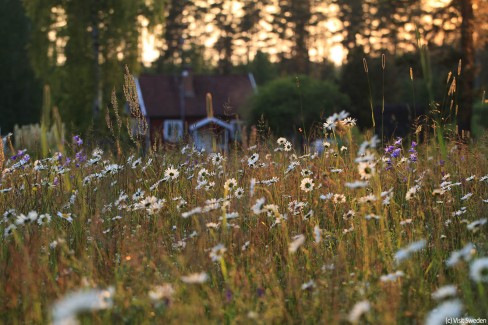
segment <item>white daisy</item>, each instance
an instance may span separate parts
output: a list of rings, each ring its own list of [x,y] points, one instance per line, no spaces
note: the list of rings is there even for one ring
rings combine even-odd
[[[459,317],[462,314],[463,306],[460,300],[456,299],[457,300],[450,300],[443,303],[430,311],[425,320],[425,325],[435,325],[446,324],[446,319]]]
[[[265,201],[266,201],[264,197],[263,197],[259,199],[255,202],[255,203],[251,208],[254,214],[258,215],[265,211],[263,210],[265,203]]]
[[[212,248],[209,254],[209,256],[213,262],[217,262],[221,260],[222,259],[224,254],[227,250],[223,244],[218,244]]]
[[[288,142],[286,138],[282,137],[281,137],[277,139],[277,144],[279,145],[283,145]]]
[[[72,215],[71,213],[67,213],[57,212],[57,216],[58,216],[63,219],[71,223],[73,222]]]
[[[302,179],[300,187],[302,191],[307,192],[309,192],[313,190],[314,186],[313,180],[310,178],[306,178]]]
[[[292,238],[293,240],[289,245],[289,253],[293,254],[297,251],[299,247],[303,245],[305,241],[305,235],[304,237],[303,233]]]
[[[283,145],[284,151],[286,151],[287,152],[292,150],[292,146],[291,142],[288,142],[288,141]]]
[[[483,218],[478,220],[477,220],[467,225],[467,229],[473,232],[475,232],[479,230],[481,226],[487,224],[488,220],[487,218]]]
[[[451,252],[449,259],[446,262],[446,266],[451,267],[455,266],[457,264],[462,260],[466,261],[470,261],[475,253],[476,251],[475,246],[471,243],[466,244],[461,250]]]
[[[227,192],[231,192],[233,190],[237,187],[237,182],[235,178],[230,178],[232,179],[227,179],[225,183],[224,184],[224,188]]]
[[[257,162],[259,158],[259,154],[258,153],[254,153],[249,159],[248,157],[248,166],[254,166],[256,162]]]
[[[412,253],[419,251],[425,247],[427,243],[428,242],[424,239],[414,242],[410,244],[406,247],[399,250],[397,252],[394,257],[397,263],[398,264],[404,260],[409,258]]]
[[[366,299],[355,304],[350,312],[348,316],[348,321],[352,323],[353,324],[358,324],[362,315],[369,312],[371,308],[371,304]]]
[[[375,172],[375,164],[370,162],[360,162],[358,165],[358,169],[360,176],[362,180],[367,180],[371,179],[371,178]]]
[[[470,276],[473,281],[478,282],[484,282],[488,283],[488,257],[483,257],[485,258],[481,258],[477,259],[471,263],[470,268]]]
[[[309,169],[302,169],[301,174],[304,177],[308,177],[313,175],[313,172]]]
[[[437,300],[441,300],[447,298],[445,297],[449,297],[456,296],[457,292],[457,286],[455,285],[446,285],[439,288],[434,292],[431,295],[433,299]]]
[[[241,187],[239,187],[235,190],[234,195],[237,198],[242,198],[242,197],[244,193],[244,189]]]
[[[172,166],[171,166],[167,168],[164,173],[164,178],[168,180],[174,180],[178,178],[179,174],[180,174],[178,170]]]
[[[38,225],[42,225],[50,222],[51,220],[51,215],[47,214],[42,214],[38,217],[37,221]]]

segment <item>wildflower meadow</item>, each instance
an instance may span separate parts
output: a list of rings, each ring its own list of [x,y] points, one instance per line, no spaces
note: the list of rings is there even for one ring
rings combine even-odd
[[[377,135],[354,133],[355,119],[344,111],[330,116],[323,126],[324,135],[320,148],[301,148],[288,138],[265,139],[247,148],[238,146],[225,153],[210,153],[183,142],[178,148],[142,151],[134,149],[90,147],[80,136],[75,136],[59,151],[40,158],[23,148],[10,148],[0,161],[0,266],[0,319],[3,324],[167,324],[289,324],[444,324],[447,318],[464,318],[472,321],[487,320],[488,309],[488,139],[485,135],[471,145],[446,137],[441,147],[436,136],[422,137],[417,134],[383,143]]]

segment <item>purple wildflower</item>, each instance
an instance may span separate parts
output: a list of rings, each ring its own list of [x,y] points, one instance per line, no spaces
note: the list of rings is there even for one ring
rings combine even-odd
[[[397,148],[392,152],[391,156],[394,158],[398,158],[399,157],[401,152],[401,148]]]
[[[79,146],[81,146],[83,143],[83,141],[79,135],[75,135],[74,137],[73,135],[73,141]]]
[[[12,156],[11,158],[12,160],[16,160],[18,157],[22,156],[26,153],[26,149],[22,149],[24,150],[19,150],[16,155]]]
[[[25,154],[21,159],[20,161],[22,166],[23,165],[25,164],[30,160],[30,156],[27,154]]]
[[[85,161],[86,161],[87,158],[86,155],[83,154],[83,150],[81,150],[75,154],[76,166],[76,167],[80,167],[80,164]]]
[[[68,157],[67,157],[63,165],[63,167],[65,167],[69,165],[71,161],[72,160]]]
[[[388,146],[385,148],[385,153],[387,153],[391,154],[396,148],[395,146],[390,146],[392,145]]]
[[[411,153],[409,158],[412,163],[413,161],[413,163],[417,161],[417,153],[415,152],[413,153]]]
[[[232,300],[233,295],[231,290],[230,289],[226,289],[226,300],[227,302],[231,302]]]
[[[411,148],[409,149],[410,157],[411,158],[409,158],[412,163],[416,162],[418,157],[417,158],[417,153],[415,149],[415,148],[417,145],[418,144],[414,141],[412,141]]]

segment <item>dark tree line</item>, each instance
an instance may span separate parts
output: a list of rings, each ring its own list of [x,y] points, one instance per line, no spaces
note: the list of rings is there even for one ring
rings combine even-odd
[[[51,87],[52,101],[71,124],[69,128],[84,131],[109,103],[111,89],[120,87],[125,64],[136,74],[141,71],[141,31],[147,27],[161,39],[160,58],[148,69],[155,72],[176,73],[185,65],[192,65],[194,70],[209,73],[256,72],[259,84],[279,76],[305,74],[339,83],[342,90],[348,93],[360,112],[367,104],[355,99],[364,98],[365,77],[360,75],[363,57],[368,58],[373,67],[383,53],[387,55],[392,87],[398,84],[398,94],[402,92],[401,81],[393,80],[395,74],[408,77],[408,68],[413,67],[416,79],[422,79],[423,72],[418,63],[416,32],[424,38],[433,53],[431,63],[446,66],[447,70],[456,70],[458,58],[462,59],[462,73],[458,78],[459,129],[469,130],[472,111],[474,81],[480,70],[475,61],[476,51],[482,48],[486,36],[483,28],[475,29],[474,24],[482,25],[486,17],[488,3],[484,0],[454,0],[441,8],[424,8],[421,0],[332,0],[327,7],[322,0],[266,0],[262,1],[218,0],[211,2],[188,0],[123,0],[119,1],[99,0],[76,1],[60,0],[2,0],[11,11],[2,21],[8,46],[2,51],[6,71],[11,71],[9,79],[2,83],[2,94],[22,92],[21,83],[34,88],[19,100],[12,100],[13,95],[1,108],[6,117],[2,119],[2,129],[11,128],[13,123],[26,123],[39,117],[40,91],[44,83]],[[344,47],[346,55],[345,65],[340,69],[335,69],[324,53],[322,60],[310,56],[310,50],[333,39]],[[323,23],[332,19],[339,21],[340,29],[331,30]],[[19,111],[31,112],[28,119],[18,116]],[[18,52],[17,61],[8,59]],[[443,61],[446,53],[451,53],[450,59]],[[7,101],[9,95],[2,95],[2,100]],[[397,95],[397,100],[409,95]],[[447,52],[437,48],[450,48]],[[208,47],[210,38],[215,41]],[[435,42],[445,42],[442,47]]]

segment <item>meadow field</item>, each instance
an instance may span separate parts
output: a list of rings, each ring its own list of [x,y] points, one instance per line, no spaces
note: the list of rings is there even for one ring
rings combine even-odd
[[[60,152],[36,159],[23,148],[10,148],[10,153],[0,157],[1,178],[0,183],[0,322],[6,324],[192,324],[444,324],[449,317],[468,317],[473,321],[486,321],[488,311],[488,135],[468,144],[447,139],[439,145],[438,136],[397,138],[382,144],[377,136],[351,136],[355,121],[344,112],[330,116],[323,127],[331,136],[323,138],[321,153],[297,148],[286,138],[266,139],[246,148],[232,149],[227,154],[202,152],[187,144],[171,150],[149,150],[143,155],[131,150],[90,147],[75,135]]]

